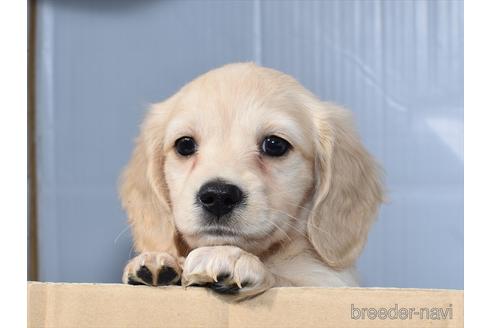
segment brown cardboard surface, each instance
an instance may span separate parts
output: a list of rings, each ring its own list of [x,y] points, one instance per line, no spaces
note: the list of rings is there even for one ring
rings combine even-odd
[[[119,284],[81,284],[28,282],[28,327],[35,327],[266,327],[270,328],[279,327],[406,327],[463,327],[463,291],[454,290],[355,288],[274,288],[255,298],[239,303],[232,303],[204,288],[161,287],[131,286]],[[414,313],[411,319],[405,317],[403,309],[413,308],[420,312],[424,307],[423,318]],[[384,316],[380,308],[386,308],[394,318],[394,313],[399,313],[404,318],[392,319]],[[364,311],[365,319],[360,318],[360,313],[355,310]],[[382,318],[374,317],[375,310]]]

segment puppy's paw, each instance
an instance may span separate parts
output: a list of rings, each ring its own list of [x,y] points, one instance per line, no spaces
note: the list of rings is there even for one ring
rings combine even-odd
[[[178,284],[180,280],[182,270],[177,259],[167,253],[161,252],[143,252],[128,262],[124,270],[123,277],[122,276],[123,283],[134,285],[165,286],[164,285]]]
[[[241,300],[259,294],[273,286],[275,280],[273,274],[269,272],[261,261],[257,257],[234,246],[213,246],[198,248],[192,251],[187,257],[183,268],[182,280],[183,286],[203,286],[208,287],[218,293],[231,295],[236,300]]]

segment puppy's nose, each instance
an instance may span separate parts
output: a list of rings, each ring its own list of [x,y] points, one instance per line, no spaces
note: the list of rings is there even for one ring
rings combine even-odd
[[[244,200],[244,195],[240,188],[235,185],[226,183],[217,179],[216,181],[209,182],[203,185],[198,192],[198,199],[202,207],[207,211],[218,217],[222,216],[230,212]]]

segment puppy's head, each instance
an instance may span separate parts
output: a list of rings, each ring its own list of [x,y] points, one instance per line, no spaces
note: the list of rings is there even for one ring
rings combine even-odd
[[[335,267],[343,267],[352,263],[364,245],[368,229],[381,200],[381,190],[374,163],[357,139],[343,110],[320,102],[291,77],[276,71],[249,64],[232,64],[209,72],[194,80],[165,102],[154,106],[145,121],[137,148],[143,148],[139,161],[133,160],[124,176],[123,199],[135,198],[132,206],[148,206],[144,202],[158,208],[158,220],[165,221],[193,248],[206,245],[235,245],[259,255],[278,242],[307,237],[316,251],[329,264]],[[129,190],[138,183],[129,181],[139,175],[131,170],[145,170],[144,178],[148,195]],[[138,224],[139,218],[131,218],[134,226]]]

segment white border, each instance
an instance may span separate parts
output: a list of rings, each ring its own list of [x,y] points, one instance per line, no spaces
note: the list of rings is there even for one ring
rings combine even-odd
[[[492,6],[491,1],[465,1],[465,111],[465,255],[465,321],[467,327],[483,327],[485,322],[490,321],[490,305],[489,296],[492,278],[491,273],[492,249],[491,245],[492,233],[492,213],[491,209],[492,201],[491,179],[492,161],[492,82],[492,45],[490,41]]]
[[[27,244],[27,96],[27,1],[0,1],[0,8],[0,116],[0,145],[1,149],[0,190],[0,209],[2,226],[0,236],[2,255],[1,260],[3,277],[1,297],[2,302],[0,319],[2,327],[23,327],[27,325],[26,306]]]
[[[0,193],[2,220],[2,235],[0,239],[2,247],[2,266],[3,277],[1,315],[2,326],[19,327],[26,326],[26,277],[27,185],[27,138],[26,134],[27,110],[27,1],[1,1],[0,6],[0,38],[1,42],[0,75],[0,137],[2,157],[0,175]],[[491,253],[490,243],[492,228],[492,215],[491,211],[492,195],[491,186],[492,154],[492,101],[491,67],[492,55],[490,39],[492,3],[488,1],[465,2],[465,129],[466,133],[465,142],[466,155],[465,162],[465,296],[466,322],[469,327],[481,327],[484,314],[488,316],[489,302],[487,298],[492,278],[490,269]]]

